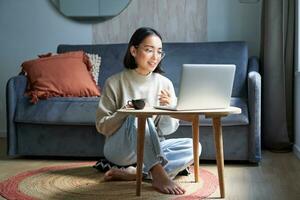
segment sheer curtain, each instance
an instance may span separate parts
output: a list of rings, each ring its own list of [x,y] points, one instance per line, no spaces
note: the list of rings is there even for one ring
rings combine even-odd
[[[263,93],[262,116],[262,141],[264,147],[276,151],[288,151],[292,149],[292,143],[294,139],[294,134],[293,125],[294,121],[293,114],[293,103],[294,95],[293,91],[294,73],[295,30],[295,0],[263,0],[262,27],[261,54],[262,68],[262,89]]]

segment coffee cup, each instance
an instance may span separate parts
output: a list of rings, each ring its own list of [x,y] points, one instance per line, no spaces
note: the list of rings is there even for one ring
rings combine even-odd
[[[135,109],[139,110],[144,108],[145,106],[145,99],[131,99],[133,100],[129,100],[127,103],[127,105],[128,105],[134,108]]]

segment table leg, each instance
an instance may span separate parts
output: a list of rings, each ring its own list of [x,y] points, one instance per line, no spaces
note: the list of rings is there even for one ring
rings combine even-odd
[[[144,150],[144,145],[145,131],[146,117],[140,116],[138,118],[138,125],[137,130],[138,128],[137,137],[137,169],[136,174],[137,172],[136,185],[136,195],[139,196],[141,195],[141,191],[142,173],[143,162]]]
[[[193,146],[194,164],[194,170],[195,182],[199,182],[199,115],[194,115],[196,116],[193,116],[192,126],[193,134]]]
[[[219,182],[221,198],[225,198],[225,194],[224,175],[224,164],[223,145],[222,130],[221,121],[221,117],[213,117],[213,124],[215,143],[216,156],[218,171]]]

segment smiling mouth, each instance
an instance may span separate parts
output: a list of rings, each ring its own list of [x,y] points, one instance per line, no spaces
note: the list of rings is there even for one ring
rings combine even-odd
[[[156,63],[149,62],[147,63],[151,66],[156,66],[158,64]]]

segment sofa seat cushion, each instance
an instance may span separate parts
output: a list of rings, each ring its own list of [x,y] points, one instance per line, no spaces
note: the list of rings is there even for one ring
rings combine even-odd
[[[241,108],[242,111],[241,114],[235,115],[237,114],[230,115],[221,119],[222,125],[223,126],[228,126],[243,125],[247,125],[249,124],[248,111],[247,100],[242,98],[231,98],[231,102],[230,105],[233,106]],[[199,121],[200,126],[212,126],[212,122],[211,118],[205,118],[205,116],[201,115]],[[184,126],[191,126],[191,123],[184,121],[180,121],[180,124]]]
[[[46,100],[42,100],[35,104],[31,104],[28,99],[25,95],[23,98],[20,98],[17,104],[15,119],[15,122],[25,123],[42,124],[63,124],[67,125],[71,124],[82,125],[95,125],[95,119],[97,106],[99,101],[99,97],[58,97],[50,98]],[[222,118],[222,126],[244,125],[249,125],[248,113],[248,109],[247,104],[245,99],[239,98],[231,98],[231,106],[235,106],[242,109],[242,113],[238,115],[231,115]],[[200,126],[211,126],[212,124],[211,119],[200,115]],[[191,126],[190,122],[181,121],[180,124],[184,126]]]
[[[15,122],[25,123],[42,124],[62,124],[67,125],[71,124],[82,125],[95,125],[95,119],[97,106],[99,101],[99,97],[56,97],[50,98],[46,100],[40,100],[37,104],[33,104],[29,102],[29,98],[25,96],[18,100],[17,105],[15,117]]]

